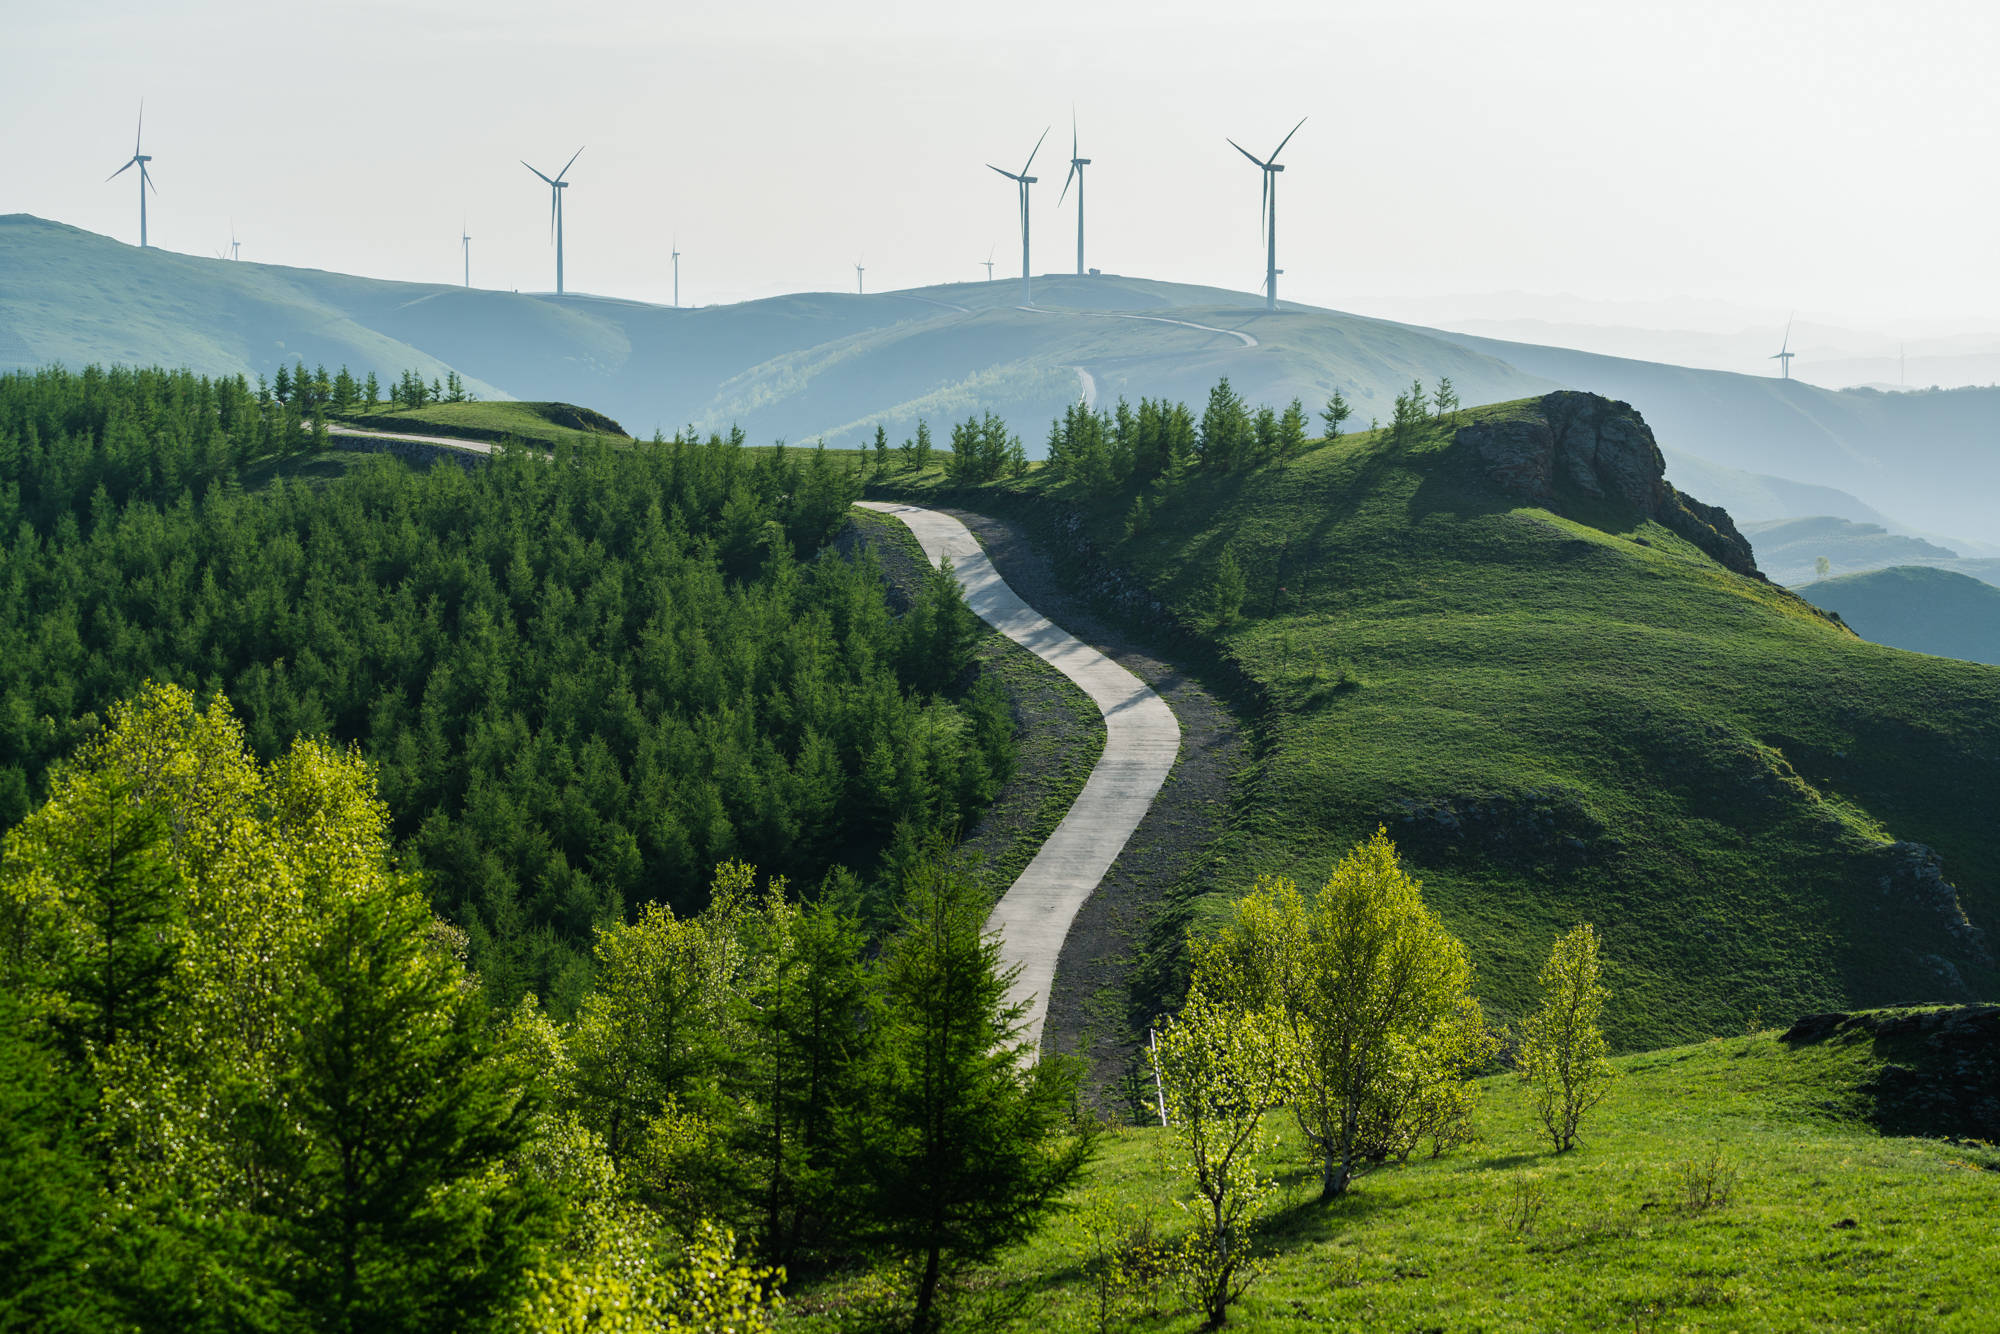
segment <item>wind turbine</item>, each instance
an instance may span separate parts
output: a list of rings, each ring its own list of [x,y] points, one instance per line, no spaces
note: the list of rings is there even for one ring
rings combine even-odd
[[[1062,193],[1059,197],[1059,206],[1066,194],[1070,181],[1074,179],[1079,195],[1077,242],[1077,276],[1085,276],[1084,220],[1084,184],[1082,168],[1089,164],[1090,160],[1081,158],[1078,154],[1076,122],[1073,109],[1073,145],[1069,174],[1066,178]]]
[[[215,254],[218,259],[235,261],[240,258],[240,243],[235,236],[232,219],[231,234],[231,239],[225,248],[216,249]]]
[[[469,289],[469,243],[470,239],[466,224],[462,219],[462,234],[461,241],[464,264],[464,286]]]
[[[1259,159],[1232,139],[1226,141],[1262,170],[1262,199],[1260,209],[1260,230],[1267,231],[1267,310],[1275,310],[1277,299],[1277,277],[1282,271],[1276,265],[1275,232],[1275,176],[1285,168],[1276,161],[1282,150],[1304,122],[1304,117],[1273,151],[1268,160]]]
[[[143,154],[140,150],[143,128],[143,99],[139,110],[138,131],[135,135],[135,150],[130,160],[107,178],[107,183],[135,165],[140,168],[139,189],[140,215],[140,248],[148,247],[146,192],[150,186],[157,195],[157,187],[152,184],[147,164],[152,160],[151,156]]]
[[[679,307],[678,293],[679,289],[679,267],[678,263],[681,253],[677,249],[677,237],[670,242],[673,273],[673,304],[675,308]]]
[[[1772,355],[1769,359],[1779,360],[1781,365],[1781,378],[1789,380],[1789,362],[1796,354],[1789,352],[1789,333],[1792,326],[1792,320],[1788,319],[1787,327],[1780,353]]]
[[[991,169],[1017,183],[1019,195],[1019,208],[1023,249],[1022,283],[1023,305],[1032,305],[1030,270],[1030,188],[1038,178],[1026,174],[1048,131],[1046,127],[1019,175],[989,164]]]
[[[989,284],[993,281],[993,274],[994,262],[993,258],[994,248],[989,248],[989,258],[983,262],[984,266],[987,270],[987,280]]]
[[[864,280],[865,268],[858,260],[854,266],[857,276],[857,294],[865,294],[865,287]]]
[[[581,146],[555,178],[551,178],[522,160],[522,165],[548,184],[552,190],[551,221],[556,250],[556,294],[564,293],[564,268],[562,214],[562,193],[569,185],[563,178],[583,149]]]

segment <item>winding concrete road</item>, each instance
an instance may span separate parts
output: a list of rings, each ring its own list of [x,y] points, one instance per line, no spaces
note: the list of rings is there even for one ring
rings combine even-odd
[[[934,565],[949,557],[971,608],[996,629],[1052,665],[1084,691],[1101,711],[1107,732],[1104,750],[1079,796],[1052,835],[994,908],[986,929],[1000,936],[1002,965],[1019,968],[1008,999],[1027,1006],[1025,1036],[1039,1049],[1057,960],[1071,924],[1144,817],[1178,757],[1180,725],[1165,702],[1138,678],[1058,627],[1023,602],[1001,578],[971,533],[958,520],[932,510],[895,503],[863,501],[860,506],[893,516],[909,527]]]

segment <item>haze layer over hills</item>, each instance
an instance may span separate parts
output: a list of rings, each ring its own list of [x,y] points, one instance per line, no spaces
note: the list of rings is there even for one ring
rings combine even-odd
[[[1465,336],[1289,303],[1269,315],[1250,294],[1115,276],[1037,278],[1032,309],[1023,307],[1018,279],[875,294],[809,293],[721,307],[678,309],[596,296],[516,293],[378,280],[145,251],[77,229],[18,214],[0,220],[0,370],[96,361],[182,365],[210,373],[266,374],[295,360],[386,373],[456,371],[475,395],[588,402],[635,431],[743,427],[750,437],[860,444],[879,426],[899,440],[922,416],[937,426],[987,409],[1001,414],[1038,454],[1041,426],[1070,402],[1162,396],[1196,402],[1224,375],[1251,401],[1321,403],[1336,387],[1355,404],[1355,427],[1388,418],[1395,393],[1448,375],[1466,404],[1512,399],[1567,385],[1633,402],[1656,427],[1676,481],[1746,521],[1830,515],[1979,543],[2000,543],[2000,521],[1987,500],[2000,489],[2000,451],[1990,448],[2000,389],[1899,395],[1852,391]]]

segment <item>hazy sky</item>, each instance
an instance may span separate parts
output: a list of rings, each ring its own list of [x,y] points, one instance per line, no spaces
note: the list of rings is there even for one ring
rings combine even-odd
[[[206,255],[227,242],[232,217],[248,258],[410,280],[458,281],[461,216],[471,233],[474,284],[540,290],[553,286],[547,191],[517,160],[553,171],[581,144],[566,204],[570,288],[658,301],[670,295],[669,239],[679,236],[687,303],[852,286],[858,258],[873,290],[979,277],[990,248],[1000,274],[1019,272],[1013,188],[983,164],[1016,168],[1047,124],[1033,207],[1038,272],[1074,265],[1075,197],[1059,207],[1074,102],[1089,167],[1090,263],[1114,271],[1251,289],[1261,280],[1257,172],[1224,143],[1225,134],[1265,152],[1304,114],[1279,190],[1282,295],[1353,310],[1431,320],[1554,296],[1650,304],[1661,322],[1710,327],[1787,312],[1886,329],[1987,318],[2000,304],[1995,93],[2000,5],[1961,3],[1327,3],[1322,0],[843,4],[812,0],[640,3],[443,0],[305,4],[0,0],[0,212],[25,211],[136,240],[135,174],[103,182],[129,156],[140,95],[159,193],[150,218],[156,245]]]

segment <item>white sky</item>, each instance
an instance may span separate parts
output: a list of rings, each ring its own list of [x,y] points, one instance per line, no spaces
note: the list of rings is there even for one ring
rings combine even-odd
[[[858,257],[872,290],[976,278],[991,247],[1001,274],[1019,271],[1013,188],[983,164],[1016,167],[1047,124],[1033,206],[1038,272],[1074,265],[1074,197],[1058,209],[1074,101],[1089,167],[1090,263],[1112,271],[1251,289],[1261,280],[1256,172],[1223,138],[1266,152],[1302,114],[1279,190],[1282,295],[1352,310],[1434,320],[1557,296],[1646,306],[1651,324],[1716,328],[1718,308],[1916,332],[1921,324],[2000,323],[2000,267],[1994,260],[2000,7],[1989,3],[1561,3],[1556,0],[1386,3],[1029,0],[994,7],[929,2],[424,0],[306,5],[184,0],[0,0],[0,212],[24,211],[136,240],[135,174],[103,182],[128,157],[141,94],[158,193],[150,219],[156,245],[206,255],[226,243],[232,217],[248,258],[410,280],[458,281],[460,217],[470,227],[475,284],[541,290],[554,284],[545,190],[517,160],[553,171],[582,143],[565,204],[571,289],[662,301],[670,295],[669,238],[679,236],[687,303],[851,286]]]

